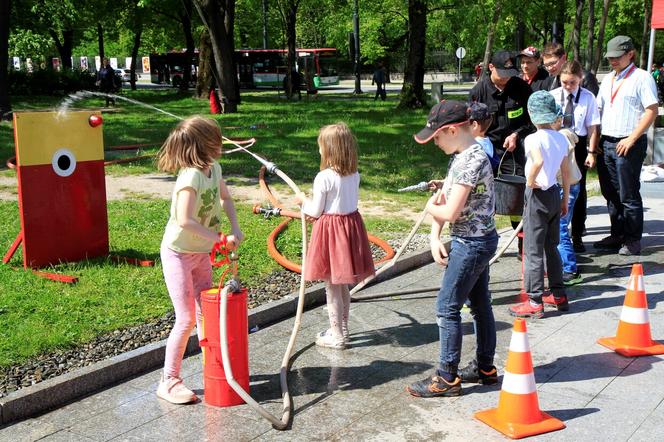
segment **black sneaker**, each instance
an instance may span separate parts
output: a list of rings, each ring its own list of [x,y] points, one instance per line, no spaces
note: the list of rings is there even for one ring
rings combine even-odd
[[[586,249],[581,239],[577,239],[573,239],[572,244],[573,242],[573,249],[575,253],[583,253],[587,250]]]
[[[573,285],[578,283],[582,281],[582,278],[579,272],[567,272],[563,271],[562,277],[564,285]]]
[[[618,253],[623,256],[627,256],[640,255],[641,249],[640,241],[636,240],[638,241],[627,242],[619,249]]]
[[[433,375],[421,381],[415,382],[405,388],[412,395],[418,397],[444,397],[461,396],[461,379],[457,376],[453,382],[447,382],[442,376]]]
[[[466,367],[462,368],[458,371],[458,375],[461,379],[461,383],[477,383],[485,385],[490,385],[497,384],[498,379],[496,366],[491,366],[491,370],[488,371],[480,370],[476,360],[472,360]]]
[[[623,238],[610,235],[606,237],[601,240],[594,243],[594,247],[598,249],[611,250],[618,250],[623,244]]]

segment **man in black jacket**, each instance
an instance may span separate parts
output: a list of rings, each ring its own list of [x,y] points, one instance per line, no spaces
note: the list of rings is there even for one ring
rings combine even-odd
[[[524,138],[535,130],[530,121],[527,109],[528,99],[532,92],[530,87],[525,81],[518,77],[519,73],[516,68],[516,54],[509,51],[498,51],[493,54],[489,66],[490,75],[482,77],[469,92],[469,102],[478,102],[486,104],[494,119],[485,136],[489,138],[494,147],[494,157],[500,161],[500,171],[494,170],[494,175],[498,172],[523,176],[526,161],[523,143]],[[511,217],[512,228],[516,228],[520,221],[520,217]],[[522,245],[522,239],[519,237],[518,246],[519,252],[517,256],[521,257]]]
[[[519,53],[519,59],[522,73],[521,74],[521,78],[528,83],[533,92],[540,90],[547,90],[551,82],[551,78],[546,70],[541,65],[541,54],[539,50],[532,46],[530,46]]]
[[[482,77],[469,93],[469,102],[480,102],[486,104],[493,117],[493,122],[486,134],[494,146],[494,155],[500,159],[506,151],[513,153],[505,156],[502,167],[502,172],[512,174],[515,168],[517,174],[523,175],[523,168],[525,164],[525,156],[523,148],[523,138],[534,131],[534,127],[531,125],[527,110],[527,102],[532,90],[525,81],[518,77],[519,73],[516,68],[516,59],[515,54],[509,51],[497,51],[493,56],[489,65],[490,75]]]
[[[542,55],[545,69],[547,70],[551,78],[548,88],[548,90],[552,90],[561,86],[559,78],[560,71],[567,60],[567,56],[563,46],[559,43],[549,43],[544,48]],[[592,72],[585,71],[585,69],[581,86],[591,92],[597,97],[599,89],[599,85],[595,76]]]

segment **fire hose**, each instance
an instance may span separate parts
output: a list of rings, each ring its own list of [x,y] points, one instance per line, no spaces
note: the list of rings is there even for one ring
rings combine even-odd
[[[254,206],[253,212],[256,214],[262,214],[267,218],[274,216],[284,216],[288,218],[277,226],[270,234],[267,239],[267,245],[269,254],[278,263],[287,269],[297,273],[301,273],[301,266],[291,261],[278,251],[276,244],[276,240],[280,233],[284,231],[293,218],[301,218],[301,213],[284,209],[271,191],[265,180],[265,172],[266,168],[262,166],[259,172],[259,184],[263,193],[273,207],[271,209],[263,208],[258,205]],[[394,251],[390,245],[385,241],[373,235],[368,234],[369,241],[380,248],[385,252],[385,256],[374,262],[374,266],[391,259],[394,255]],[[306,239],[306,236],[302,238]]]
[[[229,384],[247,403],[264,417],[271,422],[274,428],[278,430],[283,430],[287,429],[291,419],[292,407],[292,400],[288,388],[287,377],[290,359],[301,323],[301,318],[304,310],[305,300],[304,264],[307,251],[307,228],[304,213],[300,213],[303,244],[302,251],[303,266],[300,282],[297,310],[291,335],[280,368],[280,380],[283,403],[283,413],[280,420],[271,414],[246,393],[236,382]],[[253,138],[244,143],[236,142],[224,138],[224,142],[238,146],[233,151],[241,150],[252,156],[264,166],[267,171],[280,177],[296,194],[300,193],[298,186],[282,171],[275,164],[264,159],[247,149],[257,141]],[[224,365],[224,369],[229,368],[226,328],[226,317],[225,317],[227,297],[230,288],[221,289],[220,315],[220,340],[223,352],[225,346],[226,356],[222,356],[222,361]],[[232,370],[230,373],[232,378]]]

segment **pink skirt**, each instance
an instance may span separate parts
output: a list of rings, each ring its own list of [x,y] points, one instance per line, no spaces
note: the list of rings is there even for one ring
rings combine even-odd
[[[306,281],[325,280],[333,284],[355,284],[374,274],[375,270],[366,230],[361,216],[358,211],[346,215],[332,214],[324,214],[314,222],[305,265],[305,277]]]

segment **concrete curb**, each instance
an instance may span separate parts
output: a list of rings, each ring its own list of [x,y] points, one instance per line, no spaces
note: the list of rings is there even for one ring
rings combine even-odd
[[[0,426],[38,415],[61,406],[132,377],[163,366],[166,340],[162,340],[91,365],[39,383],[12,393],[0,400]],[[298,291],[279,300],[251,309],[248,319],[250,328],[257,326],[262,327],[294,315],[297,309]],[[431,252],[427,249],[406,255],[373,281],[379,282],[431,262]],[[309,309],[325,302],[325,286],[321,283],[308,288],[305,292],[306,300],[304,309]],[[190,355],[200,351],[195,331],[190,337],[185,354]]]

